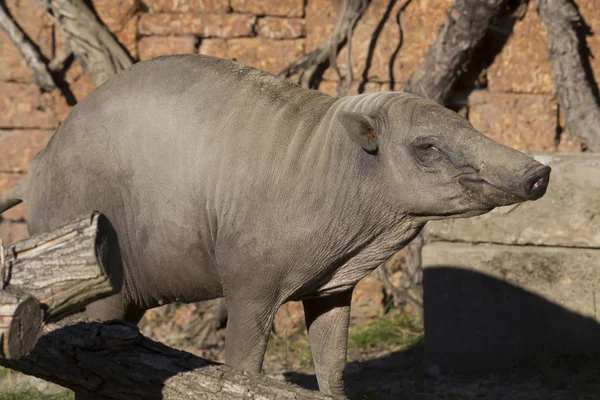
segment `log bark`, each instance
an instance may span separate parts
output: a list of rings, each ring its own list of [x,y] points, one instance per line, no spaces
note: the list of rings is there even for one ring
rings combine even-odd
[[[441,104],[446,103],[458,78],[464,71],[477,47],[481,42],[487,31],[493,18],[497,16],[508,0],[456,0],[449,10],[447,19],[441,29],[435,41],[426,54],[423,61],[402,88],[406,92],[423,95],[428,98]]]
[[[51,74],[42,56],[31,41],[27,38],[25,34],[16,24],[7,12],[6,8],[5,1],[0,1],[0,25],[6,32],[12,42],[20,52],[27,65],[33,70],[36,83],[44,90],[49,91],[57,87]]]
[[[547,46],[555,83],[559,105],[564,110],[569,131],[572,135],[577,136],[588,150],[595,152],[600,151],[600,108],[590,82],[587,77],[581,52],[580,42],[575,28],[582,25],[582,19],[576,8],[571,2],[564,0],[537,0],[536,6],[540,18],[546,27],[548,40]]]
[[[242,398],[247,399],[284,399],[313,400],[332,399],[330,397],[261,375],[247,375],[233,371],[230,367],[202,359],[191,354],[173,349],[142,336],[135,325],[124,322],[118,322],[102,324],[94,322],[80,322],[67,327],[61,322],[39,340],[38,344],[30,355],[20,360],[0,360],[0,364],[18,371],[56,383],[80,393],[94,394],[94,398],[127,400],[148,399],[176,400],[189,399],[217,400]]]
[[[132,62],[131,58],[83,0],[46,0],[56,25],[68,40],[71,49],[76,57],[81,63],[84,69],[89,72],[94,83],[98,86],[120,71],[131,66]]]
[[[122,266],[116,235],[108,220],[100,214],[95,213],[78,219],[52,232],[34,236],[4,248],[0,242],[0,331],[2,335],[2,346],[4,358],[17,358],[29,353],[41,333],[42,323],[50,323],[84,310],[87,305],[94,301],[117,292],[121,288]]]

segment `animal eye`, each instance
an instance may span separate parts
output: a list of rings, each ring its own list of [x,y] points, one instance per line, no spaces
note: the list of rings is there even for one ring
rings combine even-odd
[[[438,148],[431,144],[423,144],[416,147],[416,156],[418,161],[422,164],[426,166],[431,166],[436,163],[443,159],[443,154]]]

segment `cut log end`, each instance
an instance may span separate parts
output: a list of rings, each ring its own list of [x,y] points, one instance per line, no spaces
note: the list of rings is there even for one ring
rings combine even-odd
[[[33,297],[13,292],[5,291],[0,293],[0,327],[2,356],[7,359],[18,359],[27,355],[32,351],[42,333],[43,310],[39,301]]]

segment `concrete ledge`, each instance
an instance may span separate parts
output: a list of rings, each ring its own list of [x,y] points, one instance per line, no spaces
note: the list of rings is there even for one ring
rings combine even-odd
[[[584,351],[588,353],[600,353],[600,325],[595,318],[600,311],[600,295],[597,290],[600,279],[600,249],[553,248],[534,246],[477,245],[454,243],[434,243],[423,247],[424,286],[425,359],[428,365],[437,365],[444,371],[494,369],[508,367],[531,355]]]
[[[545,164],[550,165],[553,169],[548,190],[543,198],[534,202],[526,202],[518,205],[499,208],[488,214],[474,218],[429,222],[424,230],[428,241],[449,241],[515,244],[542,244],[548,246],[587,247],[600,247],[600,154],[570,153],[546,153],[534,155],[536,159]]]

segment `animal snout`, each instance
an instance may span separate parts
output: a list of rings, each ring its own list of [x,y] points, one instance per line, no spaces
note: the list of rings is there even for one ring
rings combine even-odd
[[[522,188],[523,193],[526,200],[536,200],[540,198],[545,194],[549,181],[551,169],[550,167],[543,165],[538,165],[526,174]]]

